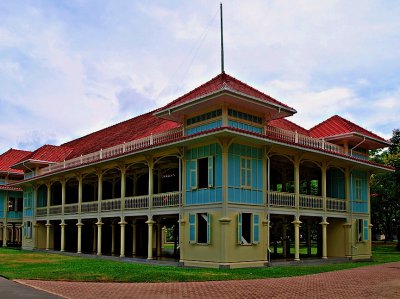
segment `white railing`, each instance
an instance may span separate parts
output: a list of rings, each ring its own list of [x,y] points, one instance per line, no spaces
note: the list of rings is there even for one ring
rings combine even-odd
[[[336,144],[330,143],[318,138],[314,138],[294,132],[267,125],[265,128],[266,135],[278,139],[288,142],[295,143],[305,146],[313,148],[321,149],[337,153],[344,154],[344,149]]]
[[[344,199],[331,198],[327,198],[327,204],[326,202],[327,208],[327,210],[332,211],[336,211],[343,212],[347,211],[347,209],[346,200]]]
[[[50,215],[61,214],[62,212],[62,206],[60,205],[56,206],[50,206]]]
[[[179,205],[179,201],[180,193],[178,190],[177,192],[173,192],[158,194],[153,195],[153,207],[164,207],[177,206]]]
[[[98,202],[96,201],[97,202],[92,202],[82,203],[81,209],[82,213],[93,213],[98,211]]]
[[[101,211],[111,211],[120,210],[121,208],[121,200],[119,197],[118,199],[114,199],[104,200],[101,202]]]
[[[139,209],[148,208],[149,198],[149,196],[147,195],[142,195],[144,196],[139,196],[129,197],[125,198],[125,209]]]
[[[76,214],[78,211],[78,205],[77,203],[75,204],[66,204],[64,207],[64,214]]]
[[[42,208],[37,208],[36,211],[36,216],[46,216],[47,214],[47,207],[40,207]]]
[[[129,142],[121,144],[108,148],[104,149],[100,149],[99,151],[85,155],[61,162],[55,163],[43,168],[38,170],[36,175],[42,175],[51,172],[57,171],[62,169],[76,166],[89,163],[103,159],[105,159],[120,155],[129,152],[141,149],[147,147],[171,141],[179,138],[183,136],[183,127],[179,127],[174,129],[164,132],[157,134],[152,135],[139,139]]]
[[[300,194],[299,197],[299,206],[300,208],[317,209],[323,209],[323,200],[321,196],[308,195],[304,194]]]
[[[269,192],[270,196],[270,205],[274,206],[291,207],[295,207],[295,194],[293,193],[279,192],[273,191],[271,191]]]

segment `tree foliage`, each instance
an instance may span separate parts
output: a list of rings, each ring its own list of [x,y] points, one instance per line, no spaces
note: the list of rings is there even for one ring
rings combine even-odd
[[[375,233],[381,233],[385,235],[388,240],[392,240],[395,234],[400,235],[400,129],[394,129],[389,149],[382,152],[372,152],[371,160],[380,163],[393,167],[396,171],[388,173],[382,173],[373,175],[371,183],[371,215]],[[400,250],[400,245],[398,245],[398,249]]]

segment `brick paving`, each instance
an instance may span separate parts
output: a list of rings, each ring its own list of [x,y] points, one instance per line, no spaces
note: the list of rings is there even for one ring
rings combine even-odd
[[[17,282],[69,298],[189,298],[193,299],[198,298],[318,298],[400,298],[400,262],[385,264],[297,277],[248,280],[170,283],[106,283],[84,282],[48,281],[24,280],[17,280]]]

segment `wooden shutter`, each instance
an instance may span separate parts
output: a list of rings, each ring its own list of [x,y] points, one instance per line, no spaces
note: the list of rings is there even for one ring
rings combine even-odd
[[[253,244],[258,244],[259,242],[259,215],[257,214],[253,214]]]
[[[196,214],[189,214],[189,243],[196,243]]]

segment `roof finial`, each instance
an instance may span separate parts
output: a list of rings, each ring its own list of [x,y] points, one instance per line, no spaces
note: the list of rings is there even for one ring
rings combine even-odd
[[[223,36],[223,18],[222,3],[220,3],[220,16],[221,34],[221,73],[225,73],[224,68],[224,53]]]

